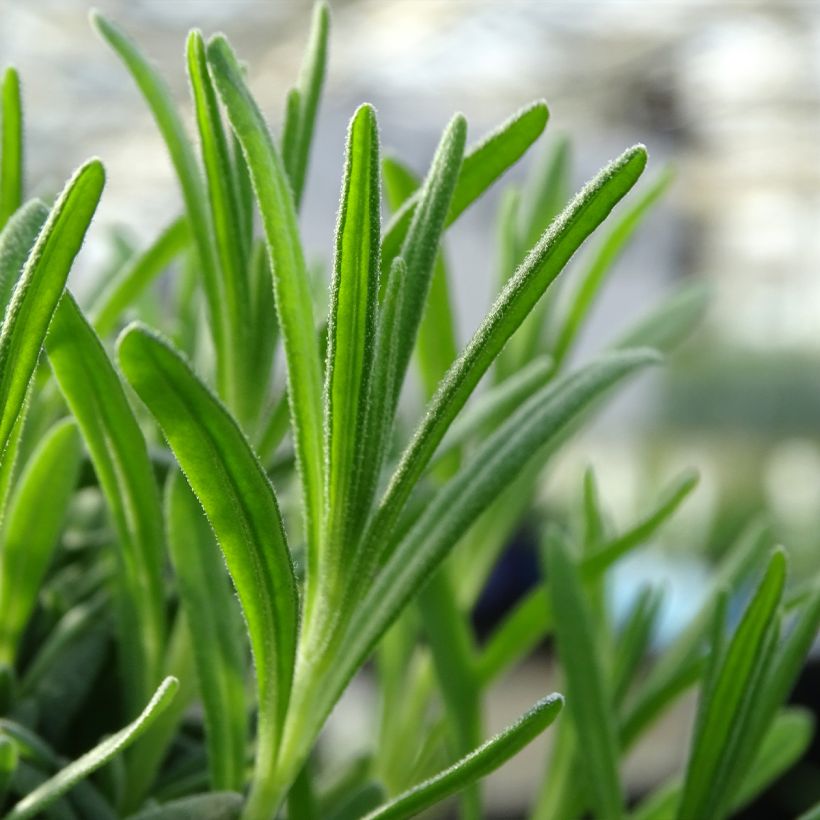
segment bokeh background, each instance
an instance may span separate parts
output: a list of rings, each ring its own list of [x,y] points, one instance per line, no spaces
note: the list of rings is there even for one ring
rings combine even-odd
[[[696,277],[711,286],[710,309],[702,328],[665,370],[640,382],[565,453],[542,487],[544,501],[558,508],[576,503],[583,468],[593,463],[614,521],[630,522],[663,480],[688,464],[701,470],[701,486],[660,537],[652,559],[638,558],[621,568],[611,595],[617,608],[641,578],[664,579],[668,589],[663,640],[695,609],[712,560],[751,515],[767,509],[800,574],[817,567],[820,504],[820,2],[709,0],[563,0],[331,0],[334,18],[329,71],[307,189],[302,230],[310,257],[320,264],[330,260],[346,121],[364,99],[377,105],[384,145],[423,173],[443,125],[457,109],[467,115],[473,140],[533,98],[546,97],[552,110],[546,143],[565,135],[572,143],[574,187],[635,141],[649,146],[652,175],[672,164],[676,182],[621,259],[599,302],[578,356],[598,349],[681,280]],[[50,194],[89,154],[103,157],[110,178],[93,234],[78,266],[76,286],[109,256],[118,241],[140,245],[153,237],[180,208],[176,184],[158,132],[128,75],[87,25],[87,4],[80,0],[3,0],[0,54],[19,68],[24,81],[30,191]],[[307,33],[309,3],[252,0],[100,0],[99,7],[133,34],[160,65],[181,105],[188,106],[182,47],[187,29],[224,30],[247,62],[252,87],[276,131]],[[494,297],[498,277],[495,228],[499,199],[496,189],[466,215],[447,237],[461,341],[466,340]],[[692,704],[685,703],[636,754],[627,773],[634,790],[647,788],[680,760]],[[549,663],[537,658],[503,685],[491,704],[490,725],[501,725],[548,687]],[[362,743],[372,706],[366,685],[350,693],[330,730],[343,748]],[[540,749],[492,779],[491,800],[499,807],[512,807],[540,773]],[[501,577],[499,597],[486,603],[491,619],[527,581],[532,567],[522,560]],[[510,177],[522,181],[533,166],[524,162]],[[807,676],[804,692],[818,693]]]

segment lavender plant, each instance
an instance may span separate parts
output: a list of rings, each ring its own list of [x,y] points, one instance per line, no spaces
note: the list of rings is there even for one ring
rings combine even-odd
[[[601,602],[606,571],[656,532],[696,485],[691,472],[676,478],[648,513],[623,533],[611,532],[590,472],[585,481],[583,534],[545,528],[545,578],[479,648],[468,615],[507,538],[533,500],[541,472],[552,456],[619,385],[675,347],[701,316],[703,293],[688,289],[651,313],[592,361],[570,371],[570,352],[612,263],[668,183],[666,173],[610,216],[645,171],[645,148],[629,148],[569,199],[566,144],[560,144],[525,190],[508,194],[501,216],[502,278],[498,298],[461,351],[451,306],[444,239],[447,228],[538,141],[548,121],[547,105],[533,102],[471,147],[460,114],[448,124],[423,180],[395,158],[382,159],[376,112],[367,104],[355,111],[348,131],[327,316],[321,317],[299,233],[298,218],[326,65],[330,15],[319,4],[300,77],[287,99],[281,136],[274,140],[228,40],[191,32],[185,51],[198,139],[191,139],[164,82],[137,46],[112,23],[96,13],[92,23],[131,73],[158,124],[178,177],[185,210],[145,251],[132,253],[82,306],[65,286],[102,194],[105,172],[97,159],[79,169],[53,205],[23,200],[23,138],[19,81],[13,69],[4,78],[0,180],[0,453],[0,802],[8,817],[179,818],[397,818],[413,816],[456,794],[464,818],[484,814],[479,782],[551,725],[562,711],[563,696],[548,693],[510,727],[488,740],[481,721],[485,692],[549,633],[556,637],[568,698],[542,788],[533,800],[533,817],[627,817],[618,761],[677,695],[697,683],[701,702],[688,768],[631,812],[635,818],[725,818],[796,760],[811,736],[807,715],[782,707],[819,625],[820,595],[814,584],[787,591],[785,556],[755,529],[729,556],[704,610],[643,679],[639,677],[661,600],[653,589],[641,593],[626,624],[615,627]],[[372,754],[329,784],[316,773],[321,728],[353,677],[375,655],[381,696],[380,725]],[[398,400],[412,362],[418,367],[428,405],[408,436]],[[731,635],[724,626],[727,597],[761,571],[763,578]],[[556,282],[582,245],[605,224],[602,239],[563,293]],[[174,264],[173,311],[162,311],[151,283]],[[112,349],[109,337],[134,313],[144,319],[126,325]],[[382,225],[382,182],[393,217]],[[275,377],[278,350],[284,353],[284,385]],[[472,394],[488,375],[494,381],[481,397]]]

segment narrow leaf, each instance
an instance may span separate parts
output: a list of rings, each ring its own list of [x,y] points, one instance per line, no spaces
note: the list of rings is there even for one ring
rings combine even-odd
[[[549,116],[547,105],[542,101],[536,101],[515,114],[477,144],[468,150],[462,163],[445,224],[449,225],[471,204],[477,199],[511,166],[516,163],[543,132]],[[411,197],[394,216],[385,230],[382,242],[382,270],[387,270],[393,259],[399,253],[412,220],[414,211],[422,197],[420,193]]]
[[[19,75],[13,67],[8,67],[4,74],[2,88],[2,132],[0,148],[0,228],[4,227],[9,219],[22,204],[23,192],[23,119]]]
[[[43,439],[29,459],[19,479],[10,503],[8,517],[4,527],[0,547],[0,610],[4,614],[0,623],[0,663],[14,663],[19,638],[35,606],[42,582],[58,542],[68,504],[76,484],[81,458],[81,440],[72,421],[63,421],[54,426]]]
[[[395,820],[412,817],[495,770],[525,747],[552,723],[562,708],[563,700],[559,695],[550,695],[539,702],[515,723],[439,774],[402,794],[367,815],[363,820]]]
[[[770,653],[766,651],[776,622],[776,613],[782,594],[786,570],[786,560],[783,551],[774,551],[766,572],[733,637],[705,685],[701,698],[696,729],[690,754],[678,817],[682,820],[693,817],[722,816],[721,806],[726,799],[727,771],[731,769],[732,756],[738,752],[732,741],[742,729],[741,722],[748,719],[746,707],[757,675]]]
[[[56,313],[46,343],[49,361],[61,391],[80,428],[113,521],[118,541],[117,605],[122,671],[130,711],[134,714],[150,695],[160,678],[166,633],[163,580],[164,542],[161,504],[145,442],[118,376],[103,346],[70,294],[66,293]]]
[[[384,543],[411,491],[429,462],[447,430],[501,349],[586,237],[593,232],[638,179],[646,163],[646,151],[641,145],[625,152],[620,158],[605,168],[584,188],[544,235],[509,282],[487,317],[443,380],[412,440],[403,454],[368,531],[366,552],[378,552],[374,542]]]
[[[256,773],[249,803],[261,814],[274,810],[267,791],[274,767],[279,734],[288,703],[293,669],[298,615],[298,604],[293,570],[279,509],[270,483],[236,422],[185,362],[167,343],[145,328],[134,324],[122,334],[118,346],[120,364],[129,382],[157,420],[188,481],[206,513],[223,552],[247,622],[256,670],[259,714],[257,736]]]
[[[169,548],[176,572],[181,603],[186,616],[205,716],[211,787],[218,790],[241,790],[244,786],[246,765],[247,723],[244,684],[244,653],[237,626],[237,611],[222,556],[197,500],[178,473],[172,472],[166,484],[165,505]]]
[[[245,84],[240,67],[227,41],[221,36],[209,41],[207,53],[214,80],[248,164],[264,226],[272,268],[276,306],[288,367],[288,390],[298,469],[302,481],[308,548],[308,584],[315,583],[318,573],[318,560],[323,502],[322,405],[321,369],[309,278],[300,241],[294,203],[281,158],[275,148],[262,115]]]
[[[79,782],[104,765],[139,738],[154,722],[170,703],[176,692],[178,685],[176,678],[168,677],[162,683],[139,716],[131,723],[64,768],[16,804],[6,816],[6,820],[23,820],[36,816],[53,802]]]
[[[93,326],[100,336],[106,336],[114,330],[126,310],[132,306],[152,281],[178,257],[187,246],[190,240],[190,227],[186,219],[180,218],[169,225],[147,249],[131,258],[106,286],[94,303],[89,312]]]
[[[327,570],[331,575],[342,572],[345,554],[358,537],[358,528],[366,512],[362,495],[361,476],[369,385],[373,368],[379,262],[380,210],[378,136],[375,115],[372,107],[365,105],[358,110],[350,124],[346,163],[338,222],[328,330],[325,420],[327,443],[326,537],[328,546]]]
[[[289,95],[284,129],[284,133],[291,136],[283,144],[283,159],[292,188],[294,201],[297,210],[301,201],[304,187],[317,112],[326,71],[330,15],[329,6],[320,0],[314,7],[310,37],[294,94]]]
[[[618,744],[610,693],[607,689],[594,621],[584,594],[580,573],[573,563],[559,536],[547,536],[544,552],[548,586],[554,613],[554,625],[560,657],[566,678],[569,709],[580,746],[580,759],[591,804],[596,818],[620,818],[623,814],[623,798],[618,773]]]
[[[38,235],[49,215],[48,208],[39,200],[30,200],[11,217],[0,234],[0,313],[5,313],[15,286]]]
[[[205,794],[189,796],[147,809],[129,817],[128,820],[237,820],[241,815],[243,804],[243,795],[232,792],[216,791]]]
[[[98,160],[92,160],[78,170],[56,202],[38,238],[15,288],[0,331],[0,457],[6,448],[12,429],[20,413],[53,314],[61,297],[71,265],[81,246],[100,198],[104,182],[104,170]]]

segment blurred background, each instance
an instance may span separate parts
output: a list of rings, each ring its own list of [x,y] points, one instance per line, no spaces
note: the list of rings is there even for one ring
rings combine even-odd
[[[346,123],[356,106],[367,99],[378,107],[383,144],[423,174],[443,126],[457,109],[467,116],[473,141],[531,99],[545,97],[552,110],[546,145],[563,135],[572,143],[574,189],[627,146],[642,141],[650,149],[650,176],[672,164],[676,182],[617,264],[577,355],[589,356],[684,278],[708,282],[712,296],[706,322],[666,369],[636,384],[564,454],[541,488],[544,499],[554,508],[576,504],[583,468],[594,464],[605,501],[615,522],[631,522],[662,481],[688,464],[701,471],[701,486],[662,534],[651,561],[643,555],[622,568],[612,591],[616,608],[642,578],[666,581],[665,635],[695,610],[712,559],[756,511],[768,510],[799,574],[816,567],[820,522],[820,4],[812,0],[629,2],[625,0],[331,0],[334,20],[329,71],[306,194],[302,230],[310,258],[325,266],[331,255]],[[22,73],[26,112],[30,190],[50,195],[89,154],[102,156],[110,177],[92,239],[83,252],[77,282],[111,253],[112,242],[145,244],[179,211],[177,188],[163,145],[141,98],[123,68],[89,28],[84,0],[3,0],[0,53]],[[136,37],[158,63],[183,107],[189,105],[182,49],[187,29],[224,30],[248,64],[251,86],[277,132],[285,93],[292,83],[307,33],[310,3],[251,0],[100,0],[99,7]],[[495,224],[499,206],[498,190],[492,190],[447,236],[461,342],[468,338],[494,297],[498,280]],[[687,704],[637,752],[628,776],[637,794],[679,763],[691,705]],[[491,705],[490,728],[502,725],[547,688],[549,662],[536,660],[500,687]],[[492,779],[491,798],[498,806],[513,806],[542,770],[538,749]],[[360,743],[371,707],[366,689],[351,692],[332,727],[344,745]],[[498,617],[533,570],[524,558],[503,576],[480,617]],[[534,167],[530,161],[510,175],[520,183]],[[775,817],[764,803],[755,816]],[[804,688],[816,697],[809,671]]]

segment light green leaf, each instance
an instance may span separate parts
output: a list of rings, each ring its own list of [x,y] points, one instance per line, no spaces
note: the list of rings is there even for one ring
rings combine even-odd
[[[116,577],[120,659],[129,712],[133,715],[151,694],[160,678],[166,635],[165,601],[163,583],[164,541],[161,504],[145,442],[118,376],[103,346],[70,294],[66,293],[55,314],[46,344],[50,364],[62,393],[81,431],[113,521],[118,541],[117,555],[119,570]]]
[[[554,347],[551,352],[558,366],[564,361],[577,339],[580,330],[608,274],[639,226],[668,187],[673,177],[672,173],[667,170],[620,215],[611,228],[583,273],[561,317],[557,319],[559,326]]]
[[[705,678],[678,816],[682,820],[695,817],[723,817],[731,797],[728,787],[735,756],[739,753],[739,741],[750,716],[751,702],[763,671],[769,667],[773,643],[779,632],[778,610],[785,580],[786,562],[784,552],[777,550],[773,554],[766,572],[733,637],[719,657],[713,648],[713,671]]]
[[[381,559],[375,540],[389,544],[388,535],[413,488],[432,457],[448,428],[498,353],[586,237],[604,220],[615,205],[629,190],[641,174],[646,162],[646,151],[641,145],[629,150],[599,173],[578,195],[555,221],[511,279],[482,324],[443,380],[411,442],[405,450],[369,528],[364,554],[377,553],[370,560],[377,564]]]
[[[11,216],[0,234],[0,313],[4,313],[7,308],[14,288],[39,233],[49,215],[48,208],[39,200],[30,200]]]
[[[563,700],[559,695],[550,695],[539,702],[515,723],[441,773],[400,795],[367,815],[363,820],[395,820],[414,816],[495,770],[526,746],[552,723],[562,708]]]
[[[135,254],[109,282],[94,303],[89,312],[89,316],[96,331],[100,336],[105,336],[114,330],[125,312],[138,298],[148,286],[189,244],[191,234],[189,224],[185,218],[178,218],[167,227],[152,244],[141,253]]]
[[[330,15],[328,3],[320,2],[315,3],[309,43],[306,50],[297,85],[289,95],[283,131],[289,137],[283,141],[283,160],[291,185],[297,210],[301,201],[304,187],[317,112],[326,71]]]
[[[75,487],[81,459],[81,441],[75,425],[70,421],[63,421],[54,426],[40,443],[26,464],[10,501],[8,518],[5,524],[0,545],[0,611],[4,612],[0,626],[0,663],[14,663],[19,638],[34,609],[42,582],[58,542],[67,507]]]
[[[542,101],[536,101],[517,112],[475,146],[471,146],[464,157],[445,223],[449,225],[471,204],[483,194],[500,176],[520,158],[543,132],[549,116],[547,105]],[[399,254],[421,195],[421,191],[408,199],[386,227],[382,242],[382,270],[388,270],[394,257]]]
[[[17,803],[6,816],[6,820],[25,820],[36,816],[53,802],[79,782],[104,765],[139,738],[154,722],[170,703],[176,692],[179,682],[174,678],[168,677],[162,683],[141,713],[134,721],[64,768]]]
[[[14,290],[0,333],[0,458],[5,450],[13,427],[22,409],[29,384],[38,360],[43,342],[54,312],[62,294],[71,265],[80,248],[100,198],[104,182],[104,171],[99,161],[91,160],[79,169],[69,182],[54,206],[37,240]]]
[[[217,355],[218,383],[224,396],[230,380],[231,356],[229,352],[230,337],[228,324],[229,316],[223,308],[223,287],[208,206],[208,199],[200,168],[193,147],[169,89],[162,78],[134,42],[117,27],[95,10],[91,15],[92,25],[120,58],[132,76],[150,109],[165,143],[178,178],[190,225],[198,253],[210,319],[209,325]]]
[[[452,201],[463,157],[467,125],[462,115],[456,115],[447,126],[432,161],[431,166],[419,195],[419,199],[399,253],[408,268],[402,282],[402,307],[395,331],[398,335],[397,368],[394,384],[395,391],[394,404],[398,400],[427,301],[435,261],[439,251],[439,245],[449,207]],[[390,278],[395,270],[390,267],[380,288],[384,294],[390,287]],[[378,333],[384,332],[380,325]]]
[[[23,118],[19,75],[13,67],[8,67],[4,74],[2,88],[2,134],[0,138],[0,229],[4,227],[9,219],[22,204],[23,192],[23,153],[24,149],[23,128]]]
[[[244,787],[246,767],[247,719],[244,685],[244,653],[237,622],[238,614],[222,556],[198,501],[178,472],[171,472],[166,484],[165,511],[168,530],[167,540],[175,569],[182,607],[186,616],[204,710],[211,786],[217,790],[240,790]]]
[[[597,819],[620,818],[623,814],[623,797],[618,774],[618,746],[611,691],[607,688],[594,620],[585,596],[579,569],[574,565],[560,536],[554,533],[546,537],[544,548],[545,569],[554,615],[554,626],[560,658],[566,679],[568,705],[580,748],[580,761],[590,802]]]
[[[365,104],[353,116],[348,133],[347,155],[338,221],[328,332],[325,416],[327,472],[326,517],[327,560],[325,566],[331,588],[339,581],[350,560],[350,549],[359,535],[359,528],[367,512],[367,499],[362,492],[362,462],[365,450],[368,394],[373,367],[378,287],[380,219],[379,152],[377,125],[373,108]]]
[[[238,594],[250,636],[256,672],[259,710],[255,775],[248,807],[249,817],[273,812],[278,803],[271,803],[271,781],[282,723],[288,706],[293,669],[298,617],[298,602],[292,565],[279,510],[270,482],[235,421],[180,356],[167,343],[143,326],[133,325],[124,332],[118,343],[120,364],[131,385],[156,418],[187,479],[203,507],[215,533]]]
[[[288,367],[288,391],[298,470],[302,481],[308,550],[308,585],[317,583],[321,537],[323,499],[322,394],[320,357],[316,334],[309,278],[300,241],[294,202],[282,161],[273,143],[262,115],[246,86],[236,58],[224,36],[210,40],[207,51],[209,63],[217,89],[227,110],[229,120],[243,149],[258,201],[271,259],[276,306]]]

